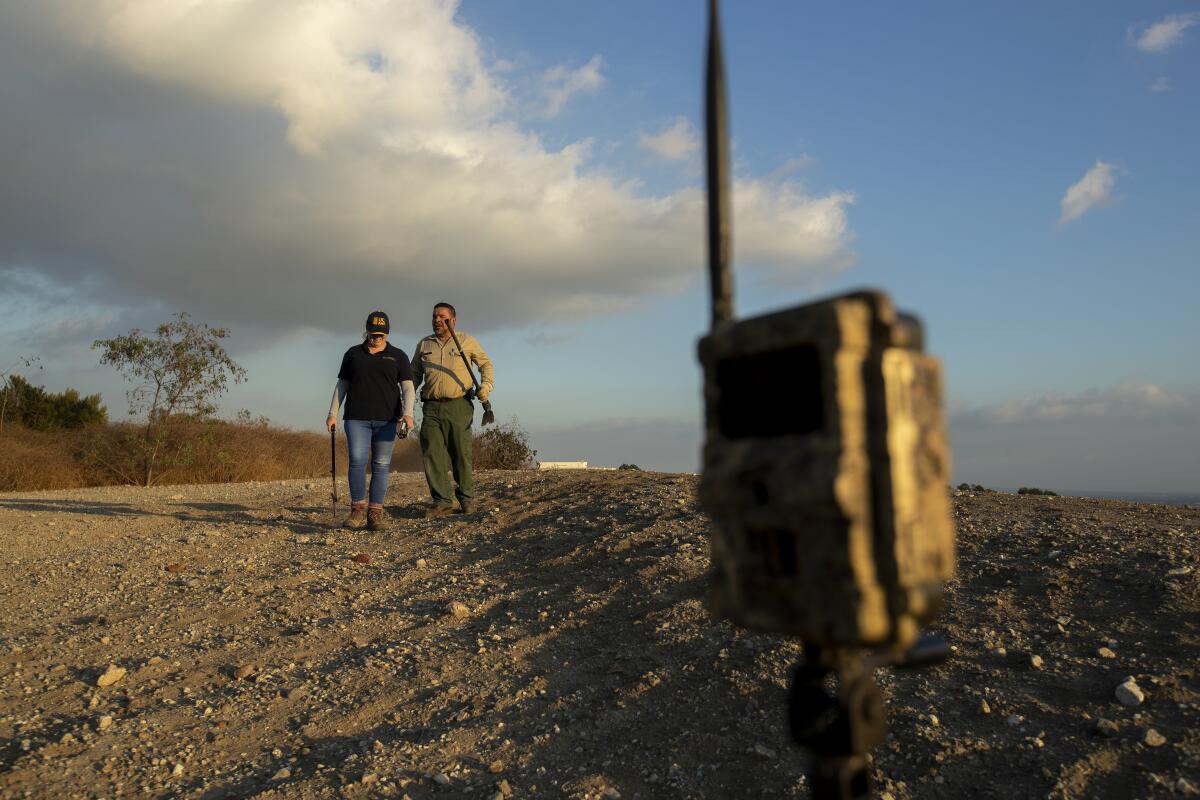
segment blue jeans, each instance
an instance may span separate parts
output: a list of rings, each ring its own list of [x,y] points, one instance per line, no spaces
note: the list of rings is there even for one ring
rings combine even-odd
[[[345,419],[343,423],[347,439],[349,457],[348,480],[352,504],[364,502],[367,496],[365,468],[369,458],[372,466],[369,503],[382,506],[386,495],[391,460],[396,438],[397,421],[387,421]]]

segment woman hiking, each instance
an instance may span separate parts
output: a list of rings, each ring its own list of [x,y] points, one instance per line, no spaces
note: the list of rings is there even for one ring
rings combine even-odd
[[[390,326],[387,313],[374,310],[367,318],[363,343],[349,348],[343,357],[326,422],[327,430],[335,430],[339,406],[345,399],[344,426],[349,453],[348,478],[351,500],[351,513],[342,526],[352,529],[382,530],[386,523],[383,507],[398,423],[402,421],[406,430],[413,428],[414,389],[410,361],[404,352],[387,342]],[[367,491],[365,469],[369,458],[372,466],[369,496]]]

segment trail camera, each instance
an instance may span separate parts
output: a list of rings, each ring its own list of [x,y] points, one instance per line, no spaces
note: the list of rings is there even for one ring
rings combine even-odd
[[[705,377],[706,429],[701,500],[712,521],[710,602],[713,612],[746,627],[798,635],[808,642],[847,646],[885,645],[907,648],[938,607],[944,583],[952,575],[954,538],[947,489],[949,468],[942,407],[940,364],[922,351],[921,325],[914,317],[895,312],[888,297],[880,292],[858,292],[760,317],[718,325],[698,346]]]
[[[713,330],[698,345],[705,377],[706,437],[700,500],[713,521],[710,602],[714,613],[747,627],[799,635],[809,642],[831,646],[890,645],[894,650],[913,644],[920,624],[936,612],[944,583],[953,572],[953,533],[947,489],[949,470],[938,361],[924,354],[921,325],[915,317],[897,313],[882,292],[859,292],[752,319],[734,321],[730,268],[730,202],[724,73],[716,0],[710,0],[706,93],[708,239]]]
[[[730,269],[730,201],[725,96],[717,0],[710,0],[706,92],[708,235],[712,331],[698,343],[704,378],[706,432],[699,500],[712,519],[710,605],[714,613],[744,627],[801,636],[805,652],[789,683],[789,719],[793,739],[813,754],[808,774],[814,800],[857,800],[871,795],[869,753],[886,735],[884,703],[874,679],[874,668],[885,665],[915,667],[945,658],[950,647],[936,634],[918,638],[920,625],[934,617],[954,567],[954,536],[948,496],[949,463],[938,360],[924,354],[921,324],[914,316],[897,313],[883,292],[861,291],[751,319],[734,321]]]

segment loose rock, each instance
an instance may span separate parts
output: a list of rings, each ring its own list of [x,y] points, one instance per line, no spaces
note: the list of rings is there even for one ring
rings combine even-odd
[[[97,686],[102,687],[108,687],[120,681],[126,674],[125,668],[110,664],[106,670],[97,680]]]
[[[1117,700],[1123,705],[1130,707],[1138,706],[1144,701],[1145,697],[1143,692],[1133,677],[1128,677],[1126,680],[1116,687],[1115,694]]]

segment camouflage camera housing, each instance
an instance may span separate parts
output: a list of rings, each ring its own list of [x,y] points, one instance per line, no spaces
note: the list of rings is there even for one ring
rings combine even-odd
[[[879,291],[860,291],[768,315],[724,324],[698,343],[705,378],[706,438],[699,500],[713,521],[709,602],[712,613],[749,628],[800,635],[807,642],[846,646],[910,646],[939,608],[944,585],[954,571],[954,533],[947,487],[950,470],[938,360],[923,353],[922,327],[915,317],[896,313],[889,298]]]

